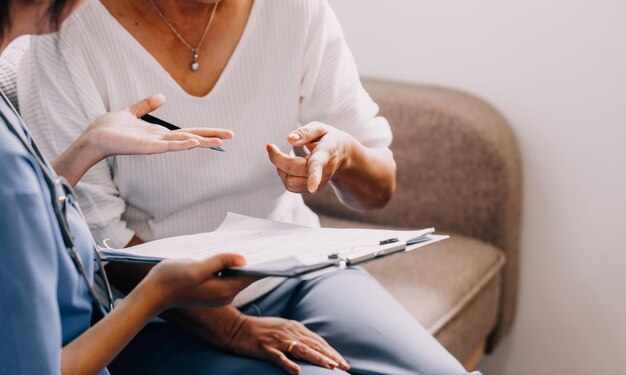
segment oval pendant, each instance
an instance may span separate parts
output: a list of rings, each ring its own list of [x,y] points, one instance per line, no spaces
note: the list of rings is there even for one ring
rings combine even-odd
[[[190,69],[195,72],[196,71],[198,71],[200,66],[199,62],[195,61],[190,64]]]

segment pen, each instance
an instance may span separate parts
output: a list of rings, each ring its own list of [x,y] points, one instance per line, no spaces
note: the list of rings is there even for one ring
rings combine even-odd
[[[172,131],[176,130],[180,130],[181,128],[177,126],[156,117],[148,114],[145,115],[141,117],[141,121],[142,120],[152,124],[158,125],[166,128]],[[217,146],[213,146],[215,147],[209,147],[210,149],[221,152],[225,152],[224,148]]]

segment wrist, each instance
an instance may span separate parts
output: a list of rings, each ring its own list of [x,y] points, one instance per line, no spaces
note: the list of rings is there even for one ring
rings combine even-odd
[[[89,135],[84,132],[64,151],[56,158],[52,162],[52,166],[59,175],[64,177],[74,186],[91,167],[103,159],[90,145]]]
[[[86,149],[91,155],[93,159],[97,159],[96,163],[110,156],[104,150],[99,138],[97,127],[93,124],[89,125],[81,135],[81,138],[84,138],[83,141]]]
[[[232,306],[217,308],[212,308],[200,307],[168,310],[161,314],[164,318],[199,336],[201,338],[212,345],[223,350],[232,352],[236,351],[239,346],[242,324],[246,320],[246,316],[237,309]]]
[[[132,297],[133,300],[137,300],[137,305],[143,307],[152,317],[160,314],[169,307],[170,303],[164,291],[164,289],[154,277],[147,277],[140,282],[126,298],[127,299]]]
[[[232,352],[236,352],[236,350],[238,339],[241,335],[247,323],[249,317],[242,313],[236,309],[232,309],[238,312],[236,315],[233,315],[233,319],[229,325],[228,324],[228,329],[223,331],[220,341],[224,343],[227,350]]]
[[[346,140],[343,144],[341,151],[342,159],[341,157],[340,162],[331,180],[339,180],[344,175],[351,170],[353,165],[358,164],[358,160],[362,158],[362,149],[363,147],[359,141],[349,134],[346,133]]]

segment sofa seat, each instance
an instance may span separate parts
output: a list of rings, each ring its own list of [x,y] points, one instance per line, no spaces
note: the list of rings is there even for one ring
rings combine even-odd
[[[366,264],[365,268],[380,281],[383,286],[412,313],[415,318],[448,349],[462,363],[466,362],[483,341],[496,324],[500,303],[501,271],[505,261],[505,255],[493,245],[470,237],[448,233],[452,238],[403,255],[390,257]],[[325,227],[386,228],[364,222],[347,220],[320,215],[321,225]]]

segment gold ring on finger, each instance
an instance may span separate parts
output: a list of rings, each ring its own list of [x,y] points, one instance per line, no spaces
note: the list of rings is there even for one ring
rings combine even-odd
[[[289,345],[287,350],[288,351],[286,352],[290,354],[295,347],[299,344],[299,342],[295,340],[292,340]]]

